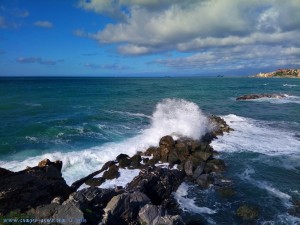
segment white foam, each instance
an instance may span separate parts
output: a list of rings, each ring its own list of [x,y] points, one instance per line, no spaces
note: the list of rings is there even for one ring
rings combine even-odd
[[[235,130],[229,134],[225,133],[224,136],[220,136],[215,140],[212,143],[213,148],[218,151],[231,152],[238,152],[247,151],[256,152],[268,155],[291,155],[300,156],[300,140],[298,140],[292,132],[281,130],[275,128],[271,128],[264,122],[242,117],[232,114],[222,117],[230,127],[231,127]]]
[[[261,102],[268,102],[274,104],[284,104],[291,103],[300,104],[300,97],[286,94],[284,94],[284,97],[277,96],[272,98],[264,97],[266,98],[251,99],[246,101]]]
[[[252,178],[251,175],[255,173],[254,169],[247,167],[244,172],[239,176],[242,180],[246,180],[247,181],[251,184],[261,189],[266,190],[269,194],[278,198],[282,200],[282,201],[287,207],[291,206],[291,202],[290,201],[292,197],[289,195],[272,186],[273,185],[265,181],[259,181]]]
[[[24,169],[28,166],[36,166],[42,159],[47,158],[51,160],[59,160],[63,161],[63,167],[62,169],[63,175],[67,182],[69,184],[101,168],[102,165],[109,160],[115,159],[115,157],[121,153],[124,153],[130,156],[135,154],[138,151],[143,151],[152,146],[157,146],[161,137],[163,136],[172,134],[174,138],[184,136],[197,139],[204,135],[209,128],[209,127],[207,118],[196,104],[191,102],[179,99],[166,99],[157,104],[155,111],[153,114],[149,128],[142,130],[140,134],[134,137],[118,143],[108,143],[103,145],[80,151],[67,152],[67,153],[56,152],[28,158],[23,161],[0,161],[0,166],[11,170],[16,171]]]
[[[123,115],[135,117],[142,117],[152,119],[152,117],[148,115],[146,115],[142,113],[135,113],[124,111],[126,112],[121,111],[109,110],[105,110],[105,112],[112,113],[117,113]]]
[[[138,176],[138,175],[140,171],[139,169],[135,169],[131,170],[127,169],[119,169],[120,175],[118,178],[111,180],[107,180],[99,187],[104,188],[113,188],[117,186],[120,186],[125,187],[128,183],[132,181],[134,177]]]
[[[187,198],[189,186],[187,183],[183,182],[178,188],[176,192],[174,193],[173,194],[175,198],[180,205],[181,207],[184,211],[188,211],[193,213],[202,214],[215,214],[217,211],[211,209],[206,207],[200,207],[195,204],[195,198]]]
[[[283,86],[288,87],[295,87],[299,85],[287,84],[283,84]]]

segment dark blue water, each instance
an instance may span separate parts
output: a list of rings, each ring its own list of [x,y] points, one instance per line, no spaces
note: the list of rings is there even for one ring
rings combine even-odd
[[[190,186],[188,198],[194,199],[196,205],[200,207],[206,206],[217,212],[212,214],[187,211],[187,215],[201,218],[209,224],[244,224],[235,214],[237,207],[243,203],[251,203],[260,209],[259,224],[293,224],[300,220],[287,214],[295,201],[300,200],[300,79],[213,78],[0,78],[0,166],[15,170],[24,168],[29,164],[37,163],[41,158],[59,159],[64,161],[63,174],[69,182],[98,168],[102,163],[121,152],[133,152],[148,145],[136,145],[137,141],[146,142],[146,132],[150,139],[157,133],[168,130],[168,127],[154,127],[153,113],[158,112],[156,105],[164,99],[182,99],[201,108],[204,113],[220,115],[236,130],[232,133],[224,136],[213,143],[214,148],[221,152],[221,156],[228,164],[226,176],[234,181],[236,194],[228,199],[223,199],[212,189],[203,192]],[[237,96],[250,93],[280,93],[288,95],[285,99],[267,99],[252,101],[234,101]],[[181,103],[172,101],[167,104],[179,104],[174,114],[180,123],[187,127],[189,123],[185,124],[181,115],[188,114],[190,105],[183,109]]]

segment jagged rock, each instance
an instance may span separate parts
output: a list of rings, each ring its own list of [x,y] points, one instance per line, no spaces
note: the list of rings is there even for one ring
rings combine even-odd
[[[120,174],[118,170],[119,168],[115,165],[111,165],[113,166],[110,166],[108,170],[104,172],[102,177],[105,179],[110,179],[108,180],[114,179],[118,177],[119,177]]]
[[[172,147],[173,147],[175,143],[172,137],[172,136],[167,135],[167,136],[162,137],[159,142],[159,146],[162,147],[167,147],[165,148]]]
[[[108,203],[104,210],[105,214],[101,224],[110,225],[120,224],[119,225],[135,224],[134,222],[137,220],[138,214],[141,208],[145,205],[150,203],[150,199],[143,193],[136,191],[137,192],[129,193],[124,193],[116,196],[111,199]]]
[[[105,179],[102,177],[98,177],[100,178],[93,178],[86,181],[85,184],[91,187],[95,187],[100,186],[104,181],[105,183]]]
[[[210,184],[214,183],[213,182],[213,178],[208,174],[204,174],[200,175],[196,180],[196,182],[200,187],[204,188],[208,188]]]
[[[13,172],[8,170],[0,167],[0,179],[6,177],[4,176],[9,176],[15,173]]]
[[[259,213],[258,209],[256,207],[248,205],[244,205],[240,206],[237,210],[237,212],[236,212],[238,216],[246,220],[256,219],[258,217]]]
[[[185,172],[187,176],[192,176],[193,174],[193,161],[191,160],[187,160],[184,165],[184,172]]]
[[[160,157],[160,161],[164,162],[168,162],[168,156],[170,152],[171,152],[174,147],[175,143],[172,137],[168,135],[166,136],[165,136],[160,139],[159,146]]]
[[[119,154],[116,158],[116,159],[118,162],[122,159],[127,159],[130,157],[126,154],[121,154],[123,153]]]
[[[110,167],[116,164],[115,163],[114,161],[107,161],[102,167],[100,171],[104,171],[108,169]]]
[[[201,163],[199,164],[201,165],[198,165],[192,175],[195,180],[204,172],[205,163],[203,162]]]
[[[143,208],[140,209],[139,214],[139,221],[141,224],[154,225],[164,224],[165,225],[182,225],[184,224],[182,218],[178,215],[169,215],[165,213],[165,209],[162,208],[162,206],[158,206],[150,204],[146,204]]]
[[[36,218],[43,219],[43,218],[48,219],[63,219],[67,220],[62,224],[69,224],[67,225],[78,224],[98,224],[101,220],[104,212],[103,210],[111,198],[121,193],[111,189],[87,188],[77,192],[73,194],[61,205],[53,203],[52,204],[39,207],[34,210],[31,210],[31,212]],[[83,221],[79,222],[74,221],[74,219]]]
[[[62,167],[62,161],[56,160],[58,161],[52,162],[48,159],[45,159],[43,160],[38,163],[38,167],[46,167],[51,166],[55,167],[58,171],[61,171]],[[27,169],[31,169],[29,168],[31,167],[27,168]]]
[[[224,172],[226,168],[224,161],[220,159],[210,159],[212,160],[208,160],[205,166],[205,173],[218,172],[216,173],[223,172]]]
[[[177,143],[175,146],[175,149],[178,157],[180,161],[185,161],[188,157],[190,153],[189,152],[188,146],[183,142],[179,142],[181,143]]]
[[[196,152],[195,153],[194,151],[193,156],[202,160],[202,161],[206,161],[210,158],[212,158],[212,154],[214,153],[210,152],[198,151]]]
[[[131,160],[130,159],[126,157],[127,158],[121,158],[119,161],[119,166],[120,168],[124,168],[130,166],[131,162]]]
[[[172,192],[177,190],[178,186],[182,183],[184,177],[184,173],[178,170],[170,170],[166,168],[162,168],[158,167],[152,168],[150,167],[141,171],[137,177],[136,177],[127,185],[126,190],[129,191],[139,191],[145,194],[150,198],[152,203],[156,205],[161,203],[164,199],[169,198]]]
[[[30,169],[26,169],[18,172],[13,173],[6,170],[0,170],[6,175],[0,177],[0,188],[1,192],[0,201],[0,215],[3,215],[9,212],[17,209],[22,212],[34,207],[44,204],[49,204],[52,200],[54,198],[58,196],[67,197],[71,191],[69,186],[68,186],[63,178],[59,169],[61,169],[61,162],[53,162],[49,161],[41,167],[37,166]]]
[[[134,155],[134,156],[130,158],[131,162],[130,167],[131,168],[135,169],[140,167],[142,159],[143,158],[139,155]]]

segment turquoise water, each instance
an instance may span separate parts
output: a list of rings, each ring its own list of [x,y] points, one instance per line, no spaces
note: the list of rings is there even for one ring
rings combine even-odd
[[[222,153],[220,157],[226,161],[228,166],[226,176],[233,181],[236,195],[228,199],[221,198],[213,188],[202,192],[189,184],[187,197],[200,207],[205,206],[217,212],[213,214],[195,212],[191,209],[187,209],[186,216],[199,218],[207,224],[244,224],[235,214],[237,207],[243,203],[253,204],[260,209],[260,218],[258,224],[297,224],[300,220],[288,214],[294,201],[300,200],[300,79],[210,78],[0,78],[0,166],[14,170],[22,169],[38,162],[41,158],[59,159],[64,161],[63,173],[69,183],[97,169],[107,160],[122,152],[132,154],[137,150],[142,150],[152,143],[157,143],[156,134],[175,131],[178,125],[182,133],[193,131],[193,124],[200,120],[193,109],[196,104],[204,113],[220,115],[236,130],[232,133],[221,137],[213,143],[214,148]],[[237,96],[250,93],[280,93],[288,95],[285,99],[267,99],[251,101],[234,101]],[[163,123],[160,128],[158,120],[168,120],[172,115],[171,126]],[[168,108],[172,108],[172,112],[165,112]],[[174,99],[183,99],[184,103]],[[168,102],[163,99],[173,99]],[[158,104],[163,105],[160,109]]]

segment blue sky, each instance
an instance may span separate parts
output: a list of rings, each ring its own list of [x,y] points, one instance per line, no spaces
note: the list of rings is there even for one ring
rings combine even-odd
[[[300,68],[300,0],[294,0],[178,0],[36,0],[0,0],[0,76],[145,76],[226,75],[246,75],[288,67]]]

